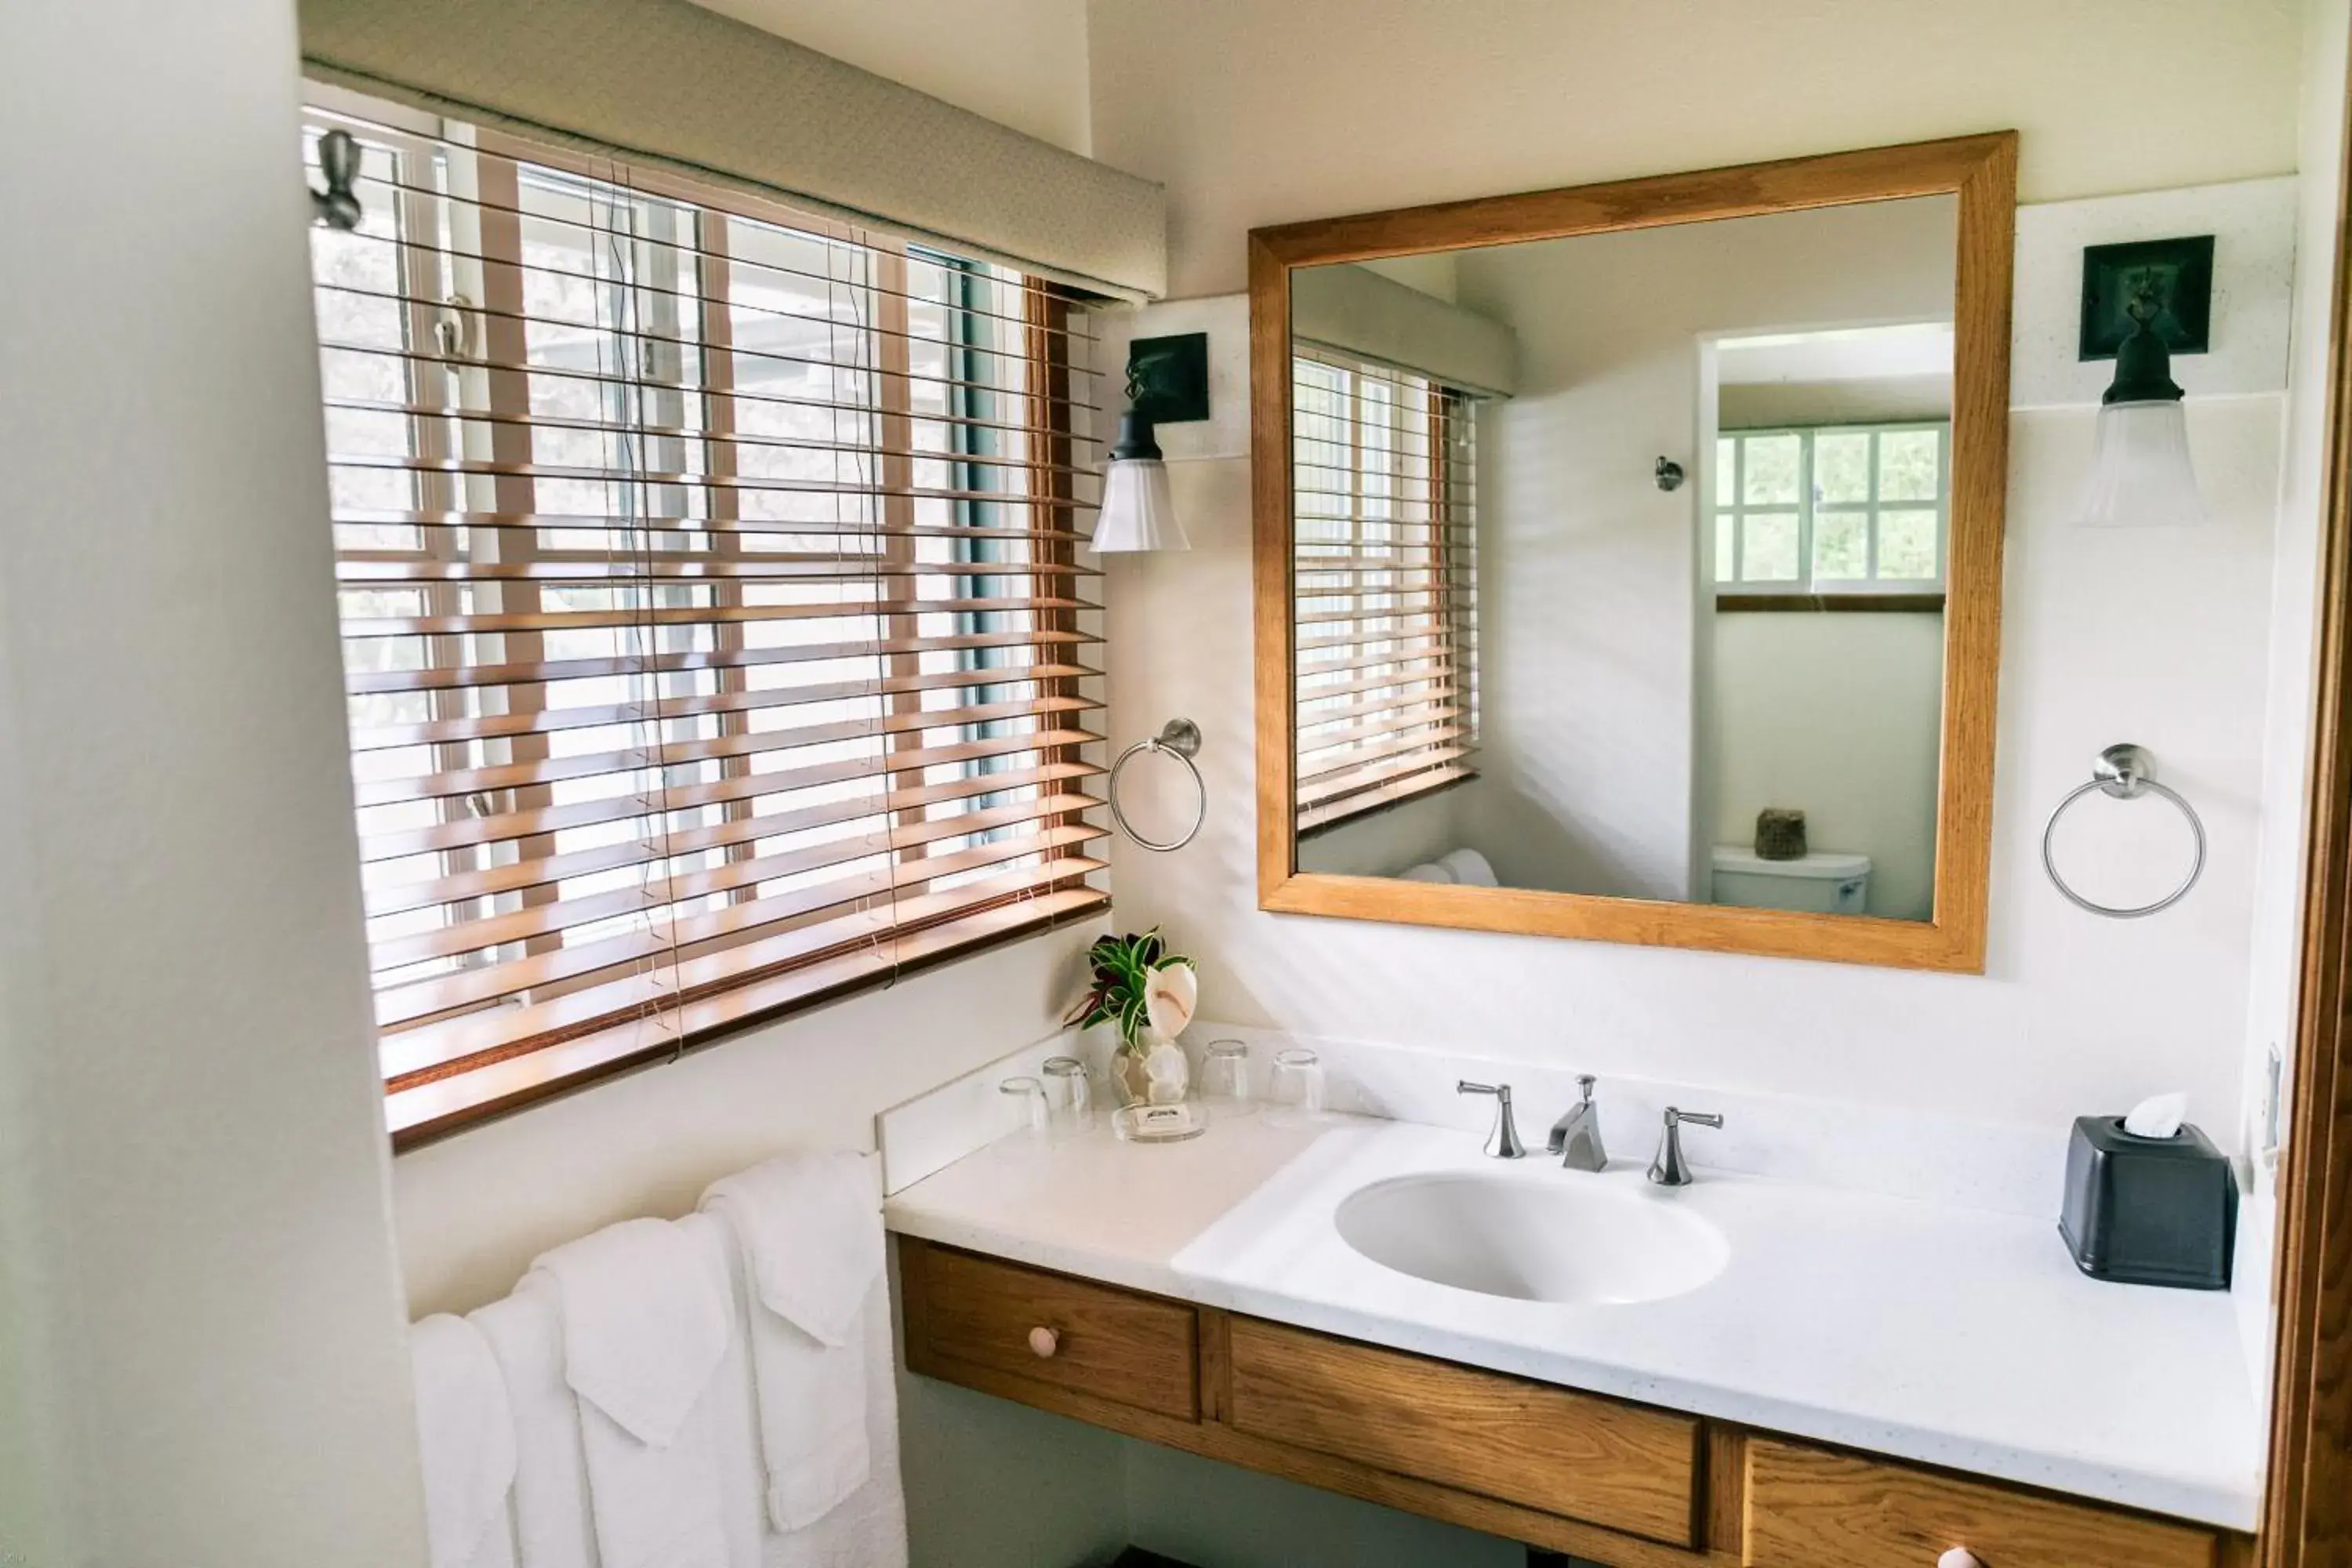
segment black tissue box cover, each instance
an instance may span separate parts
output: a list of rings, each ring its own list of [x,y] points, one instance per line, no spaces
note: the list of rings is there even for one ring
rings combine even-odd
[[[2191,1289],[2227,1289],[2231,1280],[2238,1198],[2235,1176],[2229,1163],[2196,1126],[2185,1124],[2172,1138],[2143,1138],[2126,1131],[2120,1117],[2082,1117],[2073,1124],[2060,1231],[2082,1272],[2104,1280]]]

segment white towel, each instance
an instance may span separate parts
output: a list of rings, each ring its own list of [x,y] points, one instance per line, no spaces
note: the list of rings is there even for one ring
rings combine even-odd
[[[869,1407],[874,1400],[866,1325],[869,1300],[887,1298],[881,1287],[884,1255],[877,1175],[868,1157],[851,1154],[786,1155],[714,1184],[703,1195],[703,1206],[723,1218],[736,1241],[748,1289],[749,1335],[771,1524],[779,1532],[799,1531],[829,1513],[866,1485],[873,1468]]]
[[[899,1468],[894,1358],[888,1289],[879,1281],[868,1293],[856,1339],[864,1345],[866,1410],[870,1465],[866,1482],[812,1525],[787,1534],[769,1534],[762,1545],[760,1568],[908,1568],[905,1500]]]
[[[562,1300],[564,1381],[575,1394],[600,1568],[730,1568],[719,1479],[714,1376],[728,1350],[730,1309],[725,1249],[718,1228],[635,1219],[542,1254],[532,1269],[553,1279]]]
[[[889,1293],[885,1284],[870,1291],[854,1337],[865,1346],[870,1476],[865,1485],[814,1524],[788,1533],[775,1533],[769,1526],[761,1418],[751,1366],[748,1323],[767,1310],[751,1300],[745,1261],[731,1241],[726,1246],[734,1304],[732,1333],[713,1385],[721,1392],[717,1426],[727,1531],[735,1560],[750,1568],[908,1568],[904,1495],[899,1472]],[[679,1223],[725,1229],[715,1217],[697,1214]]]
[[[565,1383],[561,1300],[551,1276],[528,1276],[510,1296],[482,1308],[468,1317],[488,1345],[503,1376],[514,1426],[516,1462],[512,1505],[519,1559],[522,1568],[598,1568],[594,1535],[589,1507],[578,1402]]]
[[[512,1568],[515,1561],[508,1498],[517,1471],[516,1428],[502,1373],[481,1332],[464,1319],[439,1313],[411,1325],[411,1345],[431,1568]]]
[[[1450,874],[1451,879],[1459,885],[1494,888],[1498,886],[1498,879],[1489,861],[1476,849],[1465,847],[1454,850],[1440,858],[1435,864]]]

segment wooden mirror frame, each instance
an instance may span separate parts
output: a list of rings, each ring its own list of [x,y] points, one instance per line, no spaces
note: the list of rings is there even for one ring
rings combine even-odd
[[[2010,132],[1290,224],[1254,230],[1249,237],[1259,907],[1269,911],[1980,973],[1986,944],[2007,450],[2017,134]],[[1925,922],[1298,871],[1295,804],[1290,272],[1298,268],[1938,195],[1958,197],[1950,509],[1933,920]]]

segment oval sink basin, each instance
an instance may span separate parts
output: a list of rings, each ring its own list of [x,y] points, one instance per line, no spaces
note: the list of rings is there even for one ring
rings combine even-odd
[[[1672,1201],[1640,1190],[1570,1174],[1546,1184],[1463,1174],[1398,1177],[1364,1187],[1342,1201],[1335,1218],[1340,1236],[1354,1250],[1377,1264],[1438,1285],[1512,1300],[1577,1305],[1623,1304],[1659,1300],[1692,1290],[1717,1275],[1728,1258],[1728,1245],[1716,1226]]]

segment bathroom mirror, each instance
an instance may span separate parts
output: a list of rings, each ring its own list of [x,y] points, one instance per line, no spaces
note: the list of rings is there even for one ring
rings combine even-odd
[[[1251,248],[1261,906],[1281,911],[1964,971],[1982,968],[2004,484],[2015,137],[2005,133],[1291,225],[1254,232]]]

